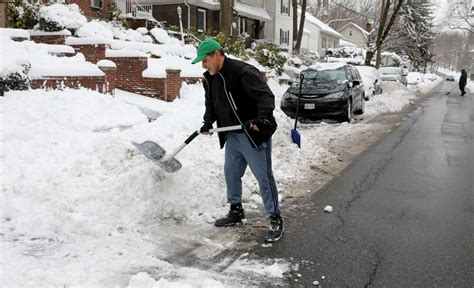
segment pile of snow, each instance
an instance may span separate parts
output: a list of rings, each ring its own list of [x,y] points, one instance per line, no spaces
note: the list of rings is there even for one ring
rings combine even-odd
[[[53,52],[58,52],[72,53],[71,47],[60,45],[60,46],[37,44],[31,41],[16,42],[11,40],[3,34],[0,37],[0,45],[4,48],[1,53],[9,53],[2,55],[0,70],[0,75],[5,75],[23,70],[23,65],[31,65],[29,75],[31,79],[41,78],[45,76],[103,76],[104,74],[97,66],[89,62],[86,62],[84,56],[80,53],[71,57],[57,57],[50,54]]]

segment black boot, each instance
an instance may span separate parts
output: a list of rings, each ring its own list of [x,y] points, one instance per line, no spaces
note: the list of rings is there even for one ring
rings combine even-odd
[[[244,224],[245,220],[245,216],[244,211],[241,205],[242,204],[232,204],[230,209],[228,213],[225,217],[218,219],[214,223],[216,227],[227,227],[234,226],[238,225],[239,226]]]
[[[284,229],[283,220],[280,215],[273,215],[269,217],[270,221],[270,227],[265,238],[266,243],[267,242],[273,242],[277,241],[281,238]]]

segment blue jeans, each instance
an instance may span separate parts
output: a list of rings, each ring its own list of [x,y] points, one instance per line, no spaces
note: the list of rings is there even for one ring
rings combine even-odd
[[[229,204],[237,204],[241,203],[242,195],[242,183],[241,179],[248,165],[256,178],[259,185],[261,195],[266,211],[271,215],[280,215],[278,199],[278,192],[272,171],[271,152],[271,138],[256,148],[252,147],[245,133],[229,132],[226,136],[224,173],[227,186],[227,195]]]

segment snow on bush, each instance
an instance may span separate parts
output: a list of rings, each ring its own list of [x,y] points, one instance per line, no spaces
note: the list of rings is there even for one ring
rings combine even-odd
[[[76,35],[79,37],[86,38],[94,38],[109,39],[113,39],[114,35],[107,23],[103,21],[94,20],[85,24],[76,31]]]
[[[172,39],[164,29],[158,28],[152,28],[154,29],[150,30],[150,34],[160,43],[162,44],[166,44],[170,42]]]
[[[66,5],[57,3],[49,6],[45,6],[41,7],[39,11],[40,21],[40,29],[47,31],[60,31],[66,29],[75,31],[76,30],[87,23],[86,17],[82,14],[80,9],[78,5],[74,4]]]

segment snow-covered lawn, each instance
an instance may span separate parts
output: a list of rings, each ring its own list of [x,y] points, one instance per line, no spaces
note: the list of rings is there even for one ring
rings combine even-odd
[[[183,243],[200,243],[219,252],[236,246],[236,241],[221,240],[211,237],[217,230],[211,224],[215,218],[227,212],[223,174],[223,150],[219,150],[217,136],[199,136],[177,156],[184,166],[177,173],[168,174],[136,151],[130,141],[152,140],[160,144],[168,151],[172,151],[200,125],[204,110],[202,85],[183,85],[180,98],[170,104],[118,90],[116,98],[86,90],[47,91],[43,90],[9,91],[1,99],[1,194],[2,198],[1,273],[2,284],[7,286],[42,285],[66,286],[71,285],[92,286],[130,285],[135,286],[153,284],[157,287],[215,287],[244,285],[270,276],[279,281],[290,264],[279,258],[260,263],[243,255],[238,259],[227,259],[226,269],[217,270],[187,267],[169,263],[166,259],[182,248]],[[335,160],[335,155],[317,143],[319,138],[347,132],[362,124],[332,123],[302,124],[302,150],[291,143],[289,132],[294,122],[277,107],[275,113],[279,127],[273,139],[273,165],[276,178],[279,183],[305,179],[309,166]],[[398,111],[415,98],[414,91],[393,83],[384,87],[384,93],[376,96],[366,103],[366,117]],[[257,183],[248,171],[244,181],[244,204],[249,211],[262,211]],[[269,83],[277,99],[277,106],[287,86],[281,86],[271,79]],[[156,111],[161,116],[151,123],[136,105]],[[289,191],[281,191],[283,201]],[[442,80],[430,81],[432,87]]]

